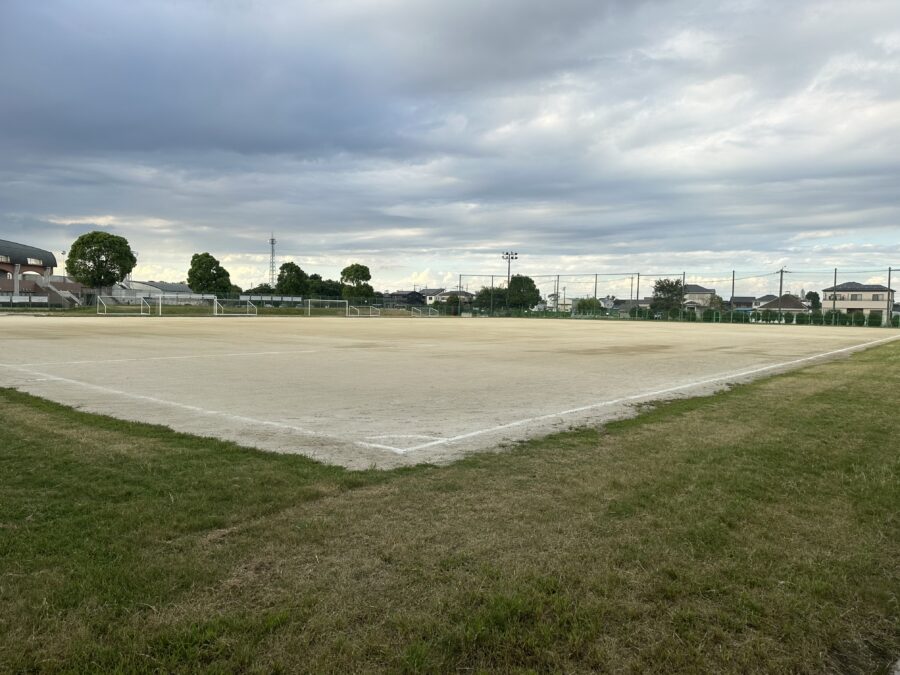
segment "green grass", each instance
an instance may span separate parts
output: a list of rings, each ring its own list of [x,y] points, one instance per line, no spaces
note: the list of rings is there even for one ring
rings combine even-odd
[[[0,671],[393,671],[860,672],[886,672],[900,656],[900,466],[896,412],[900,403],[900,343],[742,387],[723,394],[669,403],[600,430],[583,428],[449,465],[384,472],[349,472],[293,456],[269,455],[221,442],[79,412],[6,389],[0,392]]]

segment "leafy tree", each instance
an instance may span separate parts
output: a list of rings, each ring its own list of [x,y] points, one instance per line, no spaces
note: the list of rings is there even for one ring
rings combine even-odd
[[[298,296],[307,294],[309,289],[309,276],[295,262],[286,262],[280,266],[275,292],[282,295],[287,295]]]
[[[484,310],[489,310],[493,307],[495,309],[506,306],[507,292],[507,288],[495,287],[492,289],[489,287],[482,287],[475,295],[473,302],[474,307]]]
[[[361,283],[354,285],[345,285],[342,290],[342,298],[348,300],[367,300],[375,297],[375,293],[373,287],[367,283]]]
[[[821,300],[818,292],[811,291],[806,293],[804,299],[810,303],[810,308],[813,310],[820,310],[822,306]]]
[[[672,309],[678,309],[683,306],[684,298],[684,291],[681,279],[658,279],[654,284],[653,297],[651,303],[651,309],[668,311]]]
[[[328,298],[338,298],[342,296],[342,286],[341,282],[332,280],[323,280],[320,274],[310,274],[309,281],[309,294],[314,296]]]
[[[137,262],[136,257],[127,240],[120,236],[100,231],[93,231],[80,236],[71,245],[66,262],[67,272],[80,283],[93,288],[108,287],[123,280],[133,269]]]
[[[247,289],[247,293],[264,295],[263,294],[274,294],[274,288],[270,284],[266,283],[262,283],[255,287]]]
[[[510,281],[508,291],[508,305],[510,308],[523,309],[529,309],[538,304],[541,300],[540,293],[536,286],[535,282],[530,277],[519,275],[514,275]]]
[[[341,272],[341,276],[340,281],[343,286],[341,294],[343,298],[348,300],[358,298],[369,298],[374,297],[374,290],[367,282],[371,280],[371,274],[368,267],[358,263],[354,263],[344,268]]]
[[[371,274],[368,267],[358,263],[354,263],[344,268],[341,272],[341,283],[357,286],[362,284],[371,280]]]
[[[599,300],[592,298],[582,298],[577,301],[575,307],[576,313],[581,314],[603,314],[603,307]]]
[[[722,310],[724,307],[724,300],[718,295],[715,294],[711,297],[709,306],[711,309],[718,310]]]
[[[232,285],[228,271],[223,267],[217,259],[207,252],[197,254],[193,254],[187,280],[188,284],[193,291],[199,293],[229,293]]]

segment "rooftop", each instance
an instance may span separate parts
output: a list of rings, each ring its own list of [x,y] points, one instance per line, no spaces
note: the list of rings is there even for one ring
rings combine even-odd
[[[863,284],[856,282],[847,282],[824,289],[824,292],[849,292],[853,291],[866,292],[883,292],[894,291],[894,289],[889,289],[885,286],[877,284]]]
[[[41,266],[46,268],[57,267],[57,262],[55,256],[49,251],[26,245],[0,239],[0,256],[10,259],[2,261],[14,265],[18,264],[22,265]],[[29,262],[30,260],[39,262]]]

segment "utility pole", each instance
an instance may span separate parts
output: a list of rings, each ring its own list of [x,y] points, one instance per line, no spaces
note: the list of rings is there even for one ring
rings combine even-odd
[[[782,320],[782,300],[783,286],[784,266],[780,270],[779,296],[778,301],[778,310],[779,324]]]
[[[731,322],[734,323],[735,313],[734,301],[735,289],[735,272],[733,269],[732,276],[732,287],[731,291],[730,314]]]
[[[679,314],[680,320],[684,319],[685,294],[686,278],[686,273],[687,272],[683,271],[682,280],[682,299],[680,305],[680,310]]]
[[[833,321],[836,317],[836,298],[837,292],[836,294],[837,278],[837,267],[834,270],[834,281],[832,289],[832,301],[833,305],[832,309],[833,315]]]
[[[507,284],[507,288],[508,290],[511,278],[511,260],[517,260],[518,256],[517,252],[513,251],[507,251],[502,254],[502,258],[507,261],[508,265]]]
[[[269,280],[270,286],[274,289],[276,281],[275,247],[277,242],[273,232],[269,240],[270,248]]]
[[[637,273],[636,292],[636,297],[635,299],[638,304],[638,308],[640,305],[640,273]]]
[[[595,274],[594,293],[594,299],[596,302],[597,298],[598,278],[598,274]]]
[[[888,267],[888,281],[887,304],[887,308],[885,326],[890,327],[892,326],[893,300],[893,295],[891,290],[892,268]]]

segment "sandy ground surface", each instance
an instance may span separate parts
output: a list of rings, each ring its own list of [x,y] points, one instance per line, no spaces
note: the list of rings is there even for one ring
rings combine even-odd
[[[162,424],[179,431],[225,439],[266,450],[295,453],[357,469],[452,461],[468,453],[578,425],[596,424],[631,413],[637,403],[705,393],[739,382],[830,358],[838,358],[864,346],[900,338],[900,331],[848,327],[746,326],[601,321],[488,319],[204,318],[116,317],[39,317],[0,315],[0,383],[84,410],[131,420]]]

